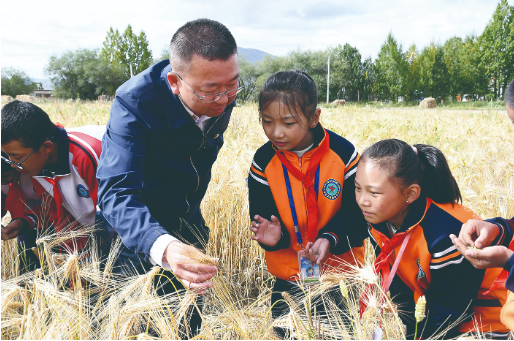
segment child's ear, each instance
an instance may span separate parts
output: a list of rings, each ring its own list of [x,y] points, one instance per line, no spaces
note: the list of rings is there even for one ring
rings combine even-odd
[[[411,184],[404,192],[404,193],[406,197],[406,203],[410,204],[419,198],[421,191],[421,189],[419,185],[417,184]]]
[[[53,150],[55,148],[55,144],[50,140],[46,140],[42,145],[44,154],[50,154]]]
[[[321,108],[316,108],[315,112],[313,114],[310,119],[309,126],[310,128],[314,128],[319,122],[321,112]]]
[[[180,93],[178,83],[179,80],[178,76],[174,73],[173,72],[169,72],[167,75],[167,78],[173,93],[173,94],[177,95]]]

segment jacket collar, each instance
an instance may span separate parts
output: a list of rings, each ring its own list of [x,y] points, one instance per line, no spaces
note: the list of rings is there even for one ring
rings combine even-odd
[[[430,205],[431,200],[425,197],[420,197],[413,202],[410,206],[409,212],[405,218],[401,227],[396,233],[403,233],[410,230],[421,223],[424,218],[427,211]],[[370,224],[372,227],[386,236],[389,237],[389,233],[386,221],[378,224]]]
[[[57,132],[55,137],[58,142],[58,160],[57,164],[46,165],[36,177],[48,177],[53,178],[57,176],[62,176],[70,174],[69,160],[69,142],[68,135],[65,129],[58,126],[57,128]]]
[[[167,78],[167,74],[173,70],[169,64],[161,70],[160,81],[161,95],[163,99],[168,122],[171,129],[177,129],[189,124],[195,124],[194,120],[184,107],[178,97],[173,93]],[[227,111],[236,105],[236,99],[232,103],[228,104],[225,110],[218,118],[226,115]]]

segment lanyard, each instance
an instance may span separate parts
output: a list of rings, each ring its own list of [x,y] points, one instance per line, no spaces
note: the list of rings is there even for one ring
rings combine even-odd
[[[293,220],[294,224],[294,228],[297,240],[298,245],[304,244],[299,227],[296,210],[293,198],[291,185],[287,169],[283,164],[283,169],[285,180],[287,192]],[[318,194],[320,166],[318,165],[315,175],[315,183],[314,185],[316,193],[317,198]]]

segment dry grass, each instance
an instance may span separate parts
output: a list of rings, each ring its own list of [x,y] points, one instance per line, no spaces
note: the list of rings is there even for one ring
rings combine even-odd
[[[378,305],[378,280],[371,270],[372,255],[368,253],[366,265],[350,274],[328,273],[320,285],[305,289],[306,299],[284,296],[292,312],[281,320],[271,321],[270,296],[273,278],[267,273],[263,251],[250,239],[246,179],[254,151],[267,140],[258,121],[256,105],[245,105],[234,110],[229,129],[225,134],[225,144],[213,169],[213,177],[201,208],[211,232],[205,263],[217,257],[220,271],[207,297],[203,316],[204,326],[198,338],[235,339],[274,339],[273,326],[288,327],[296,338],[350,338],[369,339],[374,327],[380,322],[384,327],[384,337],[391,339],[404,338],[396,307],[388,299],[383,310]],[[187,292],[157,298],[150,284],[157,270],[142,276],[119,276],[101,268],[95,257],[72,254],[60,258],[53,254],[49,246],[55,238],[47,235],[40,240],[39,247],[43,268],[23,276],[15,276],[17,251],[13,242],[2,242],[2,311],[1,327],[2,339],[150,339],[154,337],[177,339],[179,326],[186,319],[185,312],[194,301],[195,293]],[[514,217],[514,128],[504,111],[457,111],[410,109],[370,109],[349,105],[341,108],[323,108],[321,120],[324,126],[344,136],[360,150],[378,140],[395,137],[411,143],[425,143],[435,145],[445,153],[464,195],[464,204],[483,217]],[[38,103],[57,122],[69,127],[91,124],[107,124],[110,103],[66,101]],[[363,320],[358,317],[358,299],[369,282],[375,288]],[[324,294],[329,287],[338,288],[350,308],[342,313]],[[313,309],[318,299],[327,305],[328,316],[321,316]],[[348,315],[350,323],[343,323],[342,314]]]

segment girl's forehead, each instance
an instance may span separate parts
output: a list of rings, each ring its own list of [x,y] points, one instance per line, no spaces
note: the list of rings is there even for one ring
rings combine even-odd
[[[297,120],[304,116],[299,108],[291,108],[285,103],[278,100],[271,103],[262,111],[262,115],[278,119],[286,120],[287,119],[293,119]]]
[[[370,184],[380,185],[379,184],[383,185],[390,182],[388,176],[387,170],[380,167],[379,163],[375,162],[371,160],[360,160],[357,171],[357,176],[359,177],[360,181],[364,181]]]

